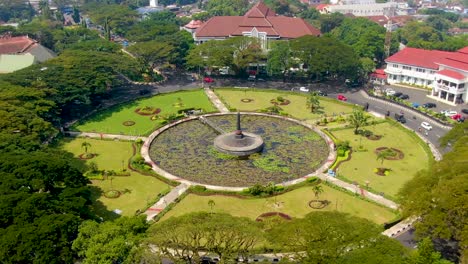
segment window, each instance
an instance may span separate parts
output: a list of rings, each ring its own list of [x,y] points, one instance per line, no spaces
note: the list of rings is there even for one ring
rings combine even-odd
[[[435,74],[436,72],[432,70],[431,69],[430,74]]]
[[[425,73],[425,69],[420,68],[416,68],[416,71],[419,72]]]
[[[411,70],[412,68],[408,66],[403,66],[401,67],[405,70]]]
[[[392,67],[395,68],[399,68],[399,65],[397,64],[393,64]]]

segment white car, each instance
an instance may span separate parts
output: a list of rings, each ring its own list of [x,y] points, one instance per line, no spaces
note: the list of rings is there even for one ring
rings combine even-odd
[[[308,88],[304,87],[300,87],[299,90],[303,92],[309,92],[310,90]]]
[[[395,94],[396,93],[395,90],[389,88],[385,90],[385,92],[387,96],[391,96]]]
[[[421,127],[427,130],[432,130],[432,126],[427,122],[422,122],[421,125]]]
[[[449,117],[459,114],[455,111],[449,110],[445,110],[441,111],[441,113],[448,117]]]

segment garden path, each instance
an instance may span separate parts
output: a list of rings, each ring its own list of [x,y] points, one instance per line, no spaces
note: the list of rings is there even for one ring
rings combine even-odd
[[[222,102],[218,97],[212,90],[208,88],[204,88],[206,94],[210,100],[218,110],[222,113],[229,113],[229,111],[228,109]]]
[[[86,137],[102,139],[113,139],[113,140],[117,139],[135,141],[135,140],[140,139],[144,141],[147,139],[146,137],[138,136],[121,135],[115,134],[95,133],[89,132],[85,132],[67,131],[68,135],[74,137]]]
[[[146,210],[146,211],[143,213],[147,215],[147,221],[153,220],[153,218],[157,215],[163,210],[170,204],[174,202],[180,196],[187,191],[190,185],[189,185],[182,183],[176,187],[171,190],[168,194],[164,196],[157,202]]]

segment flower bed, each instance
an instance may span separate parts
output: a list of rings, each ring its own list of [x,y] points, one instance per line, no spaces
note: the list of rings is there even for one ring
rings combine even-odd
[[[78,159],[85,160],[86,160],[94,158],[96,155],[92,153],[83,153],[78,156],[80,158]]]
[[[379,140],[383,137],[381,135],[377,135],[374,134],[367,136],[367,139],[372,140]]]
[[[126,120],[128,121],[124,121],[122,124],[125,126],[131,126],[135,125],[135,122],[130,120]]]
[[[258,216],[256,219],[257,222],[261,222],[268,218],[276,216],[282,217],[280,218],[287,220],[292,220],[292,217],[284,213],[278,212],[267,212]]]
[[[121,192],[117,190],[110,190],[106,192],[105,191],[104,195],[106,198],[113,199],[119,198],[121,194]]]
[[[379,155],[378,154],[385,151],[388,151],[392,153],[391,155],[385,157],[386,160],[400,160],[404,158],[404,154],[401,150],[394,148],[382,147],[378,147],[380,148],[375,149],[375,154]]]
[[[281,99],[275,98],[276,99],[271,99],[271,101],[270,102],[275,105],[289,105],[291,103],[290,100],[282,98]]]
[[[149,106],[145,106],[145,107],[135,109],[135,113],[140,114],[138,115],[148,116],[157,114],[161,112],[161,110],[162,109]]]
[[[309,207],[313,208],[314,209],[322,209],[326,207],[326,206],[330,204],[330,201],[326,200],[319,200],[315,199],[317,200],[312,200],[308,203]]]
[[[377,168],[375,169],[374,170],[375,174],[376,174],[380,176],[388,176],[391,170],[392,169],[386,168]]]
[[[241,102],[245,103],[249,103],[255,101],[252,99],[248,98],[245,98],[241,99]]]

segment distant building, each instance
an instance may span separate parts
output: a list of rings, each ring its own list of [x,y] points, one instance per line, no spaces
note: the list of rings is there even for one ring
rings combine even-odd
[[[399,4],[392,2],[388,2],[386,3],[362,4],[333,5],[329,5],[323,8],[323,11],[321,12],[326,14],[338,12],[344,14],[351,14],[355,16],[380,16],[385,15],[389,16],[396,15],[407,15],[407,10],[399,8]]]
[[[54,52],[41,45],[35,40],[32,39],[27,36],[12,37],[9,33],[4,35],[0,36],[0,72],[5,73],[12,72],[29,66],[35,63],[41,63],[57,56]]]
[[[204,24],[203,23],[201,20],[191,20],[189,23],[182,27],[182,29],[187,31],[192,34],[200,27]]]
[[[221,16],[213,17],[198,28],[193,35],[195,42],[199,44],[211,40],[221,40],[236,36],[247,36],[259,38],[261,41],[262,48],[268,48],[268,42],[283,39],[292,39],[307,35],[319,36],[321,32],[301,18],[295,18],[278,15],[261,1],[255,5],[243,16]]]
[[[386,59],[387,66],[385,72],[387,75],[387,82],[391,84],[399,83],[406,84],[415,85],[432,88],[431,96],[436,99],[443,102],[454,105],[466,102],[468,98],[468,46],[455,52],[451,52],[435,50],[428,50],[413,48],[406,48],[400,51]]]

